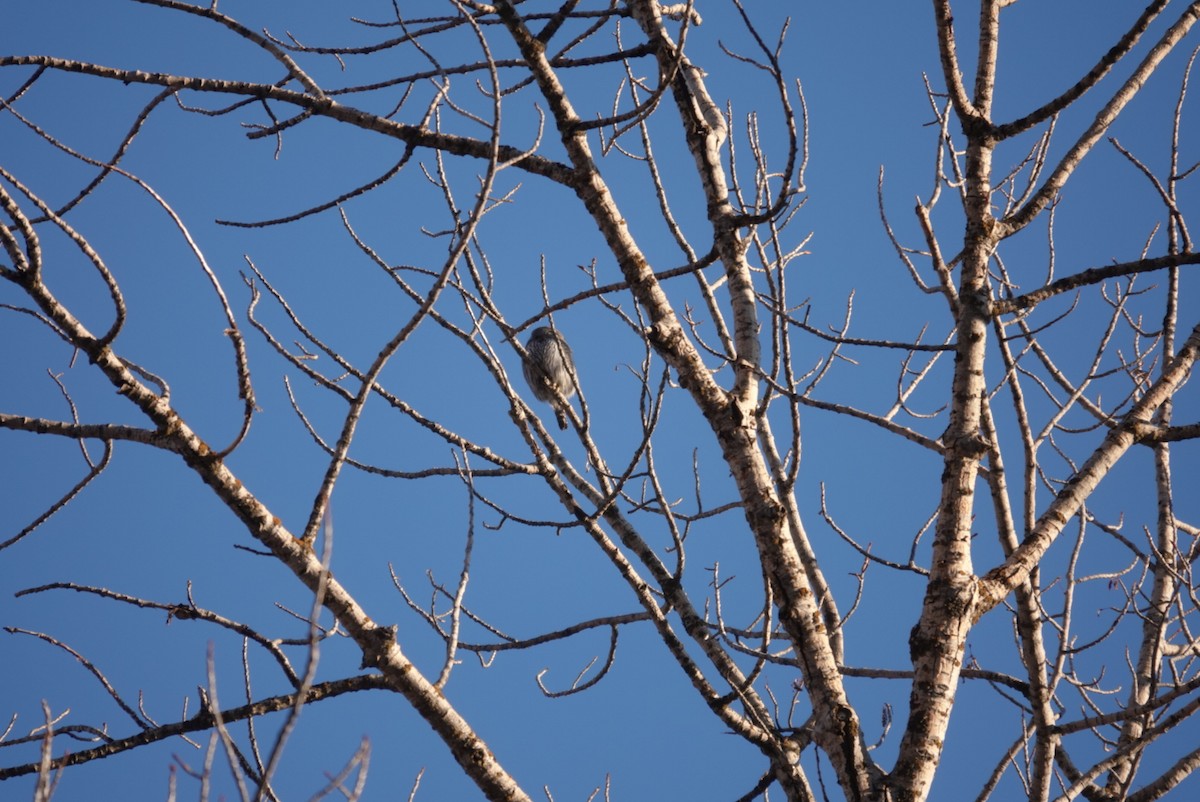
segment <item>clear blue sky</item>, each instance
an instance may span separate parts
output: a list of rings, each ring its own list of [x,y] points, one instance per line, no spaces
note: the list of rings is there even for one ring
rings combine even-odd
[[[215,649],[223,705],[241,703],[240,638],[202,625],[64,592],[14,599],[14,591],[58,580],[95,585],[164,602],[182,602],[190,580],[196,602],[279,637],[300,637],[304,630],[273,605],[307,611],[309,598],[286,569],[232,547],[255,544],[176,457],[118,443],[114,465],[97,483],[37,532],[0,555],[0,624],[51,633],[96,662],[127,699],[144,692],[147,713],[170,722],[202,679],[206,647]],[[785,8],[794,16],[783,57],[787,75],[802,81],[812,125],[807,204],[790,234],[813,235],[793,283],[795,298],[812,297],[812,321],[837,324],[850,291],[855,292],[855,336],[910,340],[927,320],[934,340],[947,330],[944,302],[915,292],[878,222],[876,181],[882,165],[891,222],[906,245],[920,245],[913,198],[929,196],[935,146],[922,75],[941,87],[932,13],[927,3],[749,3],[764,36],[773,40]],[[239,277],[248,256],[281,289],[310,325],[362,366],[413,309],[354,247],[333,211],[291,226],[250,230],[217,226],[212,221],[275,218],[314,205],[384,172],[401,154],[396,142],[320,122],[290,131],[276,160],[273,140],[246,142],[240,122],[262,120],[256,111],[214,118],[187,114],[167,103],[137,139],[124,166],[152,185],[184,219],[243,320],[248,294]],[[608,643],[603,631],[546,649],[500,655],[486,671],[468,654],[448,685],[448,696],[530,793],[547,786],[558,801],[583,799],[612,772],[613,799],[733,799],[750,789],[766,763],[707,712],[648,628],[626,628],[612,673],[585,695],[543,699],[533,676],[561,689]],[[138,188],[112,179],[69,218],[100,251],[126,291],[131,313],[121,352],[167,379],[182,415],[213,445],[228,443],[241,420],[223,317],[180,234]],[[425,672],[436,677],[442,647],[392,588],[389,564],[420,602],[430,597],[424,573],[455,582],[467,528],[466,490],[453,478],[407,483],[347,471],[334,496],[334,571],[377,621],[398,624],[402,646]],[[841,526],[896,560],[936,504],[941,460],[863,425],[809,411],[798,496],[844,610],[861,560],[842,546],[818,515],[820,485]],[[186,16],[130,2],[9,2],[0,32],[2,54],[45,54],[127,68],[250,80],[274,80],[276,66],[230,33]],[[589,617],[636,611],[635,602],[591,543],[580,535],[505,523],[479,506],[469,604],[510,635],[527,637]],[[366,799],[402,799],[423,766],[420,800],[475,798],[441,744],[399,697],[374,693],[307,707],[275,787],[288,799],[307,799],[367,735],[373,750]],[[547,261],[552,301],[587,287],[576,266],[598,260],[602,281],[616,280],[616,269],[571,193],[511,170],[499,177],[498,192],[520,187],[515,203],[488,216],[481,228],[510,323],[539,311],[538,260]],[[325,437],[335,439],[344,407],[288,369],[247,326],[260,413],[230,466],[295,532],[301,530],[326,462],[289,407],[281,376],[288,374],[306,412]],[[1109,48],[1137,11],[1122,4],[1025,1],[1005,11],[996,118],[1011,119],[1055,96]],[[1058,274],[1136,257],[1161,211],[1145,181],[1107,145],[1098,149],[1067,189],[1057,219]],[[383,376],[406,401],[504,453],[525,460],[500,395],[461,346],[427,324]],[[70,414],[47,370],[63,376],[86,421],[142,421],[29,317],[0,311],[0,410],[65,420]],[[114,737],[133,726],[70,657],[28,636],[0,634],[0,716],[19,715],[14,737],[37,725],[42,698],[69,723],[107,722]],[[574,348],[598,437],[617,466],[632,443],[638,388],[626,367],[640,358],[637,342],[594,302],[555,318]],[[107,158],[155,89],[58,74],[47,76],[17,108],[62,141],[96,158]],[[344,207],[357,232],[393,264],[439,266],[447,241],[420,233],[446,227],[446,215],[414,164],[404,178]],[[0,540],[7,539],[79,479],[85,470],[75,443],[0,431]],[[706,68],[713,98],[732,101],[740,147],[745,113],[759,108],[765,139],[778,144],[780,124],[769,83],[716,48],[753,49],[731,6],[698,4],[705,23],[688,35],[691,58]],[[923,587],[916,578],[875,572],[846,640],[849,665],[902,669]],[[979,684],[962,692],[978,718],[956,717],[934,800],[973,794],[1008,742],[1017,715]],[[178,740],[66,771],[55,800],[164,799],[172,754],[196,767],[203,755]],[[374,35],[346,18],[385,19],[390,3],[226,2],[219,8],[248,26],[316,45],[370,41]],[[759,571],[742,518],[730,515],[694,529],[689,540],[692,590],[700,598],[709,566],[732,578],[725,614],[751,620]],[[728,475],[682,391],[674,390],[659,450],[671,494],[692,503],[692,448],[700,446],[707,506],[733,500]],[[0,113],[0,162],[56,205],[71,197],[91,174]],[[351,456],[399,470],[452,464],[448,448],[374,402]],[[1158,170],[1166,164],[1169,118],[1189,46],[1172,56],[1112,133]],[[633,232],[660,269],[681,264],[637,167],[612,156],[604,165]],[[97,328],[108,320],[102,288],[61,239],[46,243],[51,284]],[[822,397],[885,408],[895,385],[896,360],[868,354],[859,367],[838,367]],[[885,702],[897,708],[897,726],[880,757],[889,766],[909,689],[903,681],[859,680],[849,684],[871,742]],[[1110,517],[1153,513],[1143,454],[1094,503]],[[670,184],[685,231],[703,242],[688,166],[666,127],[656,152],[680,183]],[[373,81],[397,68],[384,57],[302,62],[326,88]],[[480,482],[519,515],[567,518],[534,480]],[[983,621],[970,646],[988,668],[1018,670],[1003,617]],[[1045,271],[1045,226],[1037,224],[1004,252],[1031,288]],[[1061,153],[1128,70],[1120,71],[1062,120],[1053,156]],[[505,106],[506,141],[526,147],[535,118],[527,93]],[[321,680],[356,672],[355,649],[335,639],[322,650]],[[252,653],[256,695],[285,690],[269,657]],[[932,413],[945,395],[948,360],[915,405]],[[972,62],[974,8],[962,7],[959,28],[964,65]],[[453,166],[460,206],[470,205],[475,165]],[[796,339],[799,366],[814,364],[827,349],[810,339]],[[772,668],[769,686],[786,706],[794,673]],[[1000,150],[998,174],[1023,155],[1027,137]],[[0,94],[10,95],[30,70],[0,70]],[[1078,335],[1095,338],[1104,310],[1093,302]],[[400,3],[406,16],[447,13],[443,3]],[[4,799],[30,798],[32,782],[15,779],[0,789]],[[1177,477],[1195,476],[1197,459],[1180,448]],[[948,213],[939,231],[952,248],[959,230]],[[262,318],[283,328],[279,310],[264,300]],[[21,304],[14,287],[2,286],[0,303]],[[997,553],[990,539],[980,546],[983,566]],[[936,437],[945,420],[913,425]],[[1179,417],[1196,419],[1194,391]],[[180,798],[194,798],[195,784],[181,779]],[[473,95],[468,78],[457,78],[456,92]],[[1186,294],[1182,325],[1196,322]],[[222,771],[220,793],[235,794]]]

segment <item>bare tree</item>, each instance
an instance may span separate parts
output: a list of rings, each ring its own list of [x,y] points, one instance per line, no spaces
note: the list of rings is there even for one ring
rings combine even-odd
[[[37,139],[58,162],[0,165],[7,386],[0,418],[13,471],[51,463],[66,484],[53,501],[6,499],[24,522],[3,533],[6,574],[41,549],[51,519],[95,493],[137,492],[137,475],[107,480],[130,449],[164,452],[149,470],[194,474],[242,529],[215,532],[204,547],[262,572],[268,561],[287,567],[303,592],[278,601],[302,611],[263,619],[252,596],[242,609],[210,609],[191,595],[174,601],[68,578],[23,586],[4,614],[10,638],[37,638],[72,656],[130,720],[114,726],[59,715],[69,700],[49,700],[41,723],[8,725],[2,780],[36,774],[35,799],[50,798],[60,770],[192,733],[209,733],[195,776],[204,794],[223,760],[245,799],[276,799],[279,759],[305,707],[367,692],[403,696],[487,799],[520,800],[536,794],[456,703],[455,685],[497,682],[487,670],[523,650],[543,654],[602,631],[611,645],[566,688],[538,674],[544,696],[583,694],[610,675],[622,633],[653,631],[655,646],[726,731],[761,756],[759,773],[736,778],[746,798],[925,800],[955,742],[973,762],[939,798],[1150,800],[1166,797],[1196,769],[1198,534],[1194,469],[1199,406],[1183,389],[1200,350],[1200,319],[1181,302],[1194,255],[1186,215],[1187,48],[1200,3],[1097,10],[1125,25],[1107,50],[1035,107],[998,114],[1000,29],[1016,0],[983,0],[970,27],[974,64],[961,54],[950,0],[932,2],[940,75],[927,78],[930,181],[902,225],[879,172],[881,223],[913,292],[860,322],[804,272],[809,121],[800,84],[783,66],[787,28],[754,8],[645,2],[451,3],[353,20],[353,45],[246,24],[213,3],[136,0],[213,42],[211,72],[161,72],[137,53],[117,64],[50,55],[1,55],[4,129]],[[107,677],[104,662],[55,633],[18,624],[25,611],[70,591],[85,595],[84,621],[132,606],[242,637],[245,703],[229,704],[217,657],[195,667],[199,708],[163,724]],[[596,584],[576,621],[542,627],[573,606],[542,589],[542,614],[512,625],[501,586],[478,587],[479,539],[522,530],[546,535],[535,550],[571,537],[618,583]],[[1068,186],[1101,149],[1157,203],[1158,226],[1121,228],[1128,257],[1097,265],[1054,225]],[[154,178],[165,162],[179,168],[240,123],[251,144],[224,159],[262,163],[298,147],[305,154],[295,180],[257,171],[220,195],[232,217],[211,228]],[[430,548],[459,567],[418,589],[412,564],[389,567],[386,546],[350,568],[338,556],[422,515],[438,522]],[[576,351],[571,385],[528,387],[521,379],[529,332],[546,325],[561,333]],[[334,167],[341,189],[319,198],[306,175],[363,149],[389,165],[359,182]],[[47,101],[85,115],[91,92],[129,112],[119,127],[55,128]],[[365,742],[316,795],[361,797],[371,751]],[[1157,119],[1133,105],[1149,82],[1179,86],[1174,112]],[[1137,153],[1113,136],[1123,120],[1162,132],[1163,152]],[[157,123],[190,140],[167,157],[138,156]],[[830,467],[856,453],[893,487],[873,488]],[[326,669],[317,659],[348,644],[363,670]],[[211,323],[187,322],[217,309],[226,357],[213,367]],[[394,604],[364,587],[390,581],[408,610],[398,627]],[[876,649],[881,623],[907,636],[907,649]],[[303,508],[271,502],[281,480],[306,495]],[[722,51],[691,44],[716,14]],[[249,679],[253,651],[269,656],[276,677]],[[28,392],[32,375],[46,369],[57,399]],[[229,242],[246,256],[241,268],[209,256]],[[342,495],[355,475],[377,480],[371,493]],[[710,90],[731,72],[754,93]],[[339,263],[302,254],[334,240]],[[281,442],[320,453],[319,464],[281,450]],[[142,565],[184,582],[188,566]],[[194,268],[179,279],[179,236]],[[259,435],[287,418],[304,428]],[[415,651],[433,633],[440,657]],[[872,507],[873,536],[854,507]]]

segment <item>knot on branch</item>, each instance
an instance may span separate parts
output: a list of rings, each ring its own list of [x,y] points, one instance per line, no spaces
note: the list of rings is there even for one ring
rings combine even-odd
[[[948,448],[965,459],[974,460],[980,459],[990,451],[990,444],[982,435],[976,433],[972,434],[962,434],[945,443]]]
[[[963,134],[970,140],[984,144],[995,144],[995,130],[991,122],[981,115],[977,114],[960,117]]]
[[[168,609],[168,623],[172,620],[190,620],[199,618],[198,612],[191,605],[178,604]]]
[[[693,25],[701,25],[703,22],[701,15],[687,3],[679,3],[669,5],[663,4],[658,7],[661,15],[676,21],[682,22],[686,19]]]
[[[746,505],[746,516],[753,530],[757,533],[765,534],[782,532],[785,515],[783,505],[771,497],[763,497],[758,499],[753,503]]]
[[[364,669],[373,667],[380,668],[387,662],[388,655],[395,644],[398,628],[395,624],[388,626],[376,626],[357,639],[362,649],[363,658],[360,667]]]
[[[683,335],[678,326],[671,326],[667,320],[658,320],[643,330],[643,334],[655,351],[661,355],[668,364],[677,365],[676,361],[670,357],[678,352],[678,341]],[[678,371],[679,384],[686,389],[689,385],[690,377],[683,371]]]
[[[920,622],[912,627],[908,640],[910,660],[915,663],[924,655],[928,653],[934,644],[934,640],[922,632]]]

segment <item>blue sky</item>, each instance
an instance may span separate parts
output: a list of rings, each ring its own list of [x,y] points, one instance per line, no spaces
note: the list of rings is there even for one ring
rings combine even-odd
[[[0,624],[51,633],[96,662],[128,699],[143,691],[150,714],[168,722],[196,692],[211,642],[224,704],[241,703],[240,639],[212,628],[63,591],[16,599],[14,591],[58,580],[94,585],[163,602],[183,601],[189,580],[197,603],[281,637],[301,637],[304,628],[274,605],[307,611],[310,598],[284,568],[240,550],[251,539],[175,456],[120,443],[111,470],[50,522],[0,556]],[[942,84],[929,4],[749,3],[768,41],[791,13],[783,68],[802,82],[811,122],[807,202],[789,236],[810,241],[792,279],[794,296],[812,298],[812,321],[837,324],[853,291],[856,336],[911,340],[925,321],[937,340],[949,325],[943,301],[916,293],[877,219],[876,181],[883,166],[889,219],[902,242],[920,245],[913,198],[929,196],[935,143],[922,75]],[[364,366],[413,308],[356,248],[333,210],[289,226],[253,230],[218,226],[213,220],[272,219],[324,201],[384,172],[401,156],[398,143],[319,121],[290,130],[276,159],[273,139],[247,142],[241,122],[263,122],[258,111],[213,118],[184,113],[168,101],[136,140],[124,167],[152,185],[185,220],[243,321],[249,296],[239,274],[251,258],[316,332]],[[720,726],[685,682],[649,628],[626,628],[612,673],[588,693],[555,701],[541,696],[534,675],[560,689],[608,646],[605,630],[538,651],[501,654],[487,670],[468,656],[449,682],[448,696],[530,793],[547,786],[557,801],[583,799],[611,773],[614,799],[732,799],[752,788],[766,761]],[[221,311],[179,232],[143,192],[127,182],[110,180],[69,218],[103,255],[125,290],[131,313],[121,352],[167,379],[183,416],[214,446],[234,437],[241,416]],[[402,483],[348,470],[334,493],[334,572],[378,621],[398,624],[401,644],[422,670],[436,677],[442,647],[391,586],[389,565],[420,601],[429,598],[426,572],[449,584],[457,577],[468,524],[466,489],[453,477]],[[937,504],[941,459],[862,424],[812,411],[805,416],[799,503],[845,610],[860,561],[818,517],[821,484],[838,525],[897,560]],[[190,17],[133,3],[65,0],[6,9],[0,54],[49,54],[125,68],[274,81],[276,65],[229,33]],[[478,507],[469,604],[503,630],[524,638],[590,617],[636,611],[635,601],[589,541],[576,532],[521,526]],[[367,735],[373,747],[366,799],[402,799],[422,767],[420,799],[474,798],[443,746],[397,696],[375,694],[310,706],[288,750],[277,787],[288,798],[308,798]],[[514,324],[540,311],[538,273],[545,259],[552,301],[588,286],[579,266],[596,260],[602,281],[616,280],[616,267],[571,193],[511,169],[499,176],[496,193],[516,190],[515,201],[485,218],[479,230],[497,276],[497,298]],[[287,374],[305,412],[325,437],[335,439],[345,407],[286,366],[246,327],[260,414],[229,467],[295,531],[302,529],[326,462],[289,407],[281,378]],[[1112,4],[1026,1],[1005,10],[995,118],[1016,117],[1056,95],[1108,49],[1137,11]],[[1057,274],[1137,257],[1162,211],[1145,181],[1108,145],[1099,147],[1067,188],[1056,216]],[[499,393],[462,346],[426,324],[382,377],[406,401],[504,453],[526,460]],[[63,420],[69,413],[48,371],[62,375],[85,420],[140,423],[132,409],[27,315],[0,313],[0,410]],[[555,317],[574,350],[597,439],[617,466],[635,442],[638,341],[594,301]],[[0,637],[0,715],[19,715],[14,735],[37,726],[42,698],[69,723],[107,722],[117,736],[133,726],[70,657],[26,635]],[[73,148],[106,159],[155,89],[50,74],[18,105],[21,112]],[[343,207],[354,230],[392,264],[440,266],[447,240],[422,234],[447,226],[440,199],[412,164],[400,179]],[[18,531],[84,474],[76,443],[0,431],[0,540]],[[765,143],[778,146],[783,127],[768,82],[717,49],[753,50],[731,6],[713,2],[688,44],[719,104],[731,99],[740,148],[746,112],[758,109]],[[848,665],[902,669],[923,588],[918,577],[874,571],[846,638]],[[967,683],[933,798],[973,793],[1008,743],[1017,715],[986,687]],[[346,18],[386,19],[389,3],[226,2],[219,8],[252,28],[291,33],[306,44],[364,42],[378,35]],[[693,594],[702,598],[709,567],[734,580],[723,597],[728,616],[751,620],[760,573],[743,520],[732,514],[695,527],[688,542]],[[701,420],[678,389],[669,392],[658,454],[670,495],[692,502],[692,449],[698,449],[707,507],[733,500],[733,487]],[[98,787],[130,800],[164,799],[172,754],[196,766],[202,754],[177,741],[66,771],[55,800],[95,800]],[[1170,116],[1190,44],[1171,56],[1111,133],[1157,170],[1166,166]],[[46,146],[8,115],[1,115],[0,161],[54,204],[67,200],[94,172]],[[452,463],[448,447],[374,402],[351,456],[402,471]],[[684,261],[660,222],[640,166],[613,155],[602,165],[635,235],[659,269]],[[101,285],[61,238],[46,237],[51,286],[96,328],[109,320]],[[819,396],[885,408],[899,369],[893,354],[858,354],[861,364],[838,366]],[[1147,454],[1135,454],[1092,503],[1110,520],[1125,512],[1134,528],[1154,513]],[[686,233],[704,242],[701,197],[669,124],[655,145]],[[529,518],[567,518],[535,479],[481,480],[479,490]],[[326,87],[369,82],[397,70],[388,56],[309,60],[302,63]],[[853,679],[848,685],[871,742],[885,702],[903,719],[906,683]],[[1037,286],[1046,270],[1046,226],[1038,223],[1006,245],[1005,257],[1025,288]],[[1018,671],[1004,618],[996,613],[973,634],[971,649],[989,669]],[[1046,335],[1064,359],[1087,358],[1105,313],[1093,293],[1070,332]],[[1126,73],[1122,68],[1061,120],[1050,158],[1061,154]],[[527,147],[536,121],[533,97],[524,93],[505,104],[506,142]],[[321,680],[357,671],[353,645],[333,639],[321,650]],[[934,412],[947,394],[948,358],[915,400],[920,411]],[[284,691],[270,658],[251,652],[256,695]],[[1099,571],[1124,562],[1111,543],[1089,541],[1085,559]],[[478,164],[451,167],[460,206],[469,206]],[[948,197],[939,209],[939,233],[951,249],[961,227]],[[959,11],[960,54],[971,64],[973,7]],[[793,672],[772,667],[768,682],[782,704],[789,700]],[[998,558],[989,522],[980,522],[980,567]],[[798,364],[815,364],[828,347],[797,337]],[[1000,174],[1034,141],[1029,135],[1000,149]],[[1181,326],[1194,326],[1194,278],[1187,276]],[[30,72],[6,67],[0,89],[7,97]],[[1180,446],[1176,476],[1195,476],[1197,457]],[[401,4],[407,17],[446,11],[432,2]],[[4,797],[28,798],[31,781],[9,780]],[[1195,391],[1180,399],[1179,419],[1196,420]],[[280,310],[264,299],[258,314],[283,331]],[[1085,640],[1108,621],[1103,614],[1078,622]],[[910,424],[935,437],[945,418]],[[899,736],[895,730],[879,757],[888,766]],[[15,288],[4,286],[0,303],[20,304]],[[1178,738],[1186,746],[1200,735],[1193,724]],[[564,440],[567,455],[583,463],[578,444]],[[196,786],[181,778],[180,798],[192,798]],[[603,112],[607,95],[585,102]]]

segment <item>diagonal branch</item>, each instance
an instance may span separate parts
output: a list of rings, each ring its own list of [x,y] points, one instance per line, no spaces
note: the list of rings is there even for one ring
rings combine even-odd
[[[1026,226],[1050,204],[1085,157],[1137,94],[1164,59],[1183,39],[1200,16],[1200,2],[1193,2],[1164,34],[1131,75],[1097,114],[1089,127],[1063,157],[1047,179],[1025,205],[998,223],[998,234],[1002,238],[1012,235]]]

